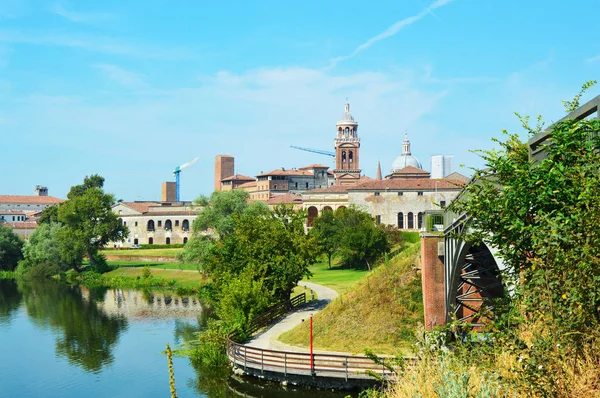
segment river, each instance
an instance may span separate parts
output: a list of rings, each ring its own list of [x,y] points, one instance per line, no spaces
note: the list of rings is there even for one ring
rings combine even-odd
[[[92,289],[76,286],[69,286],[52,281],[31,282],[7,280],[0,280],[0,397],[170,397],[167,357],[163,353],[167,343],[176,348],[202,329],[208,312],[197,299],[138,291],[100,288]],[[227,371],[215,373],[194,368],[187,358],[174,356],[173,361],[177,392],[180,397],[292,397],[338,398],[345,394],[322,391],[302,391],[286,390],[274,385],[232,378]]]

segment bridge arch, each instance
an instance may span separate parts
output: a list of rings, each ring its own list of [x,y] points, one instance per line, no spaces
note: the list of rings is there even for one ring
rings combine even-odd
[[[455,236],[466,231],[469,227],[469,219],[464,215],[454,222],[445,232],[445,254],[444,258],[445,268],[445,306],[448,319],[455,313],[457,319],[471,323],[475,326],[481,326],[483,321],[476,315],[482,307],[488,310],[492,310],[490,300],[505,296],[505,288],[501,275],[505,268],[504,264],[494,248],[485,243],[475,244],[463,240]]]

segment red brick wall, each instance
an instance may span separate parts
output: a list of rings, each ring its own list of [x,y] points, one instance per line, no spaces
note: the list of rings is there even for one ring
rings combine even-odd
[[[424,309],[424,320],[426,330],[431,330],[437,325],[444,325],[446,320],[445,307],[444,272],[444,264],[438,254],[438,242],[442,242],[443,238],[437,235],[429,234],[421,234],[421,258],[422,280],[423,299]]]

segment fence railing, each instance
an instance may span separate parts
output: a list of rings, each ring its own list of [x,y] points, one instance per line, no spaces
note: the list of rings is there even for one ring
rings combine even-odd
[[[261,374],[268,372],[280,373],[285,377],[289,375],[298,375],[352,379],[373,379],[377,375],[382,378],[387,378],[395,374],[386,365],[384,357],[379,365],[368,357],[362,356],[337,355],[316,353],[312,354],[312,368],[311,364],[311,353],[305,353],[270,350],[253,347],[229,340],[228,345],[228,358],[233,365],[246,371],[250,369]]]
[[[387,367],[384,357],[381,364],[374,362],[371,358],[364,356],[341,355],[333,354],[313,353],[311,359],[311,353],[281,351],[264,349],[250,346],[238,341],[239,334],[234,332],[227,335],[227,354],[231,365],[247,371],[250,369],[261,374],[268,372],[273,372],[281,374],[285,377],[289,374],[311,376],[330,377],[350,379],[372,379],[377,376],[386,378],[396,374]],[[293,298],[288,302],[274,306],[253,320],[248,328],[247,333],[251,335],[289,313],[289,311],[305,303],[307,294],[301,293]]]

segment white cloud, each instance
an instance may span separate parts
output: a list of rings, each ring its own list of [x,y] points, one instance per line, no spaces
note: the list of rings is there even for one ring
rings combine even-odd
[[[404,28],[420,20],[428,14],[432,13],[434,10],[454,1],[455,0],[437,0],[417,14],[398,21],[381,33],[369,39],[354,49],[350,54],[333,58],[330,62],[329,68],[335,67],[338,63],[354,57],[374,44],[380,41],[395,35]]]
[[[296,167],[318,162],[330,165],[330,159],[290,149],[290,144],[330,150],[335,132],[335,123],[342,114],[345,97],[349,97],[353,112],[360,125],[364,148],[361,157],[366,174],[374,174],[377,159],[390,164],[400,151],[397,139],[407,127],[409,131],[448,94],[445,90],[420,89],[414,86],[410,75],[376,73],[332,74],[317,70],[300,68],[263,68],[237,74],[226,71],[203,77],[197,86],[167,90],[111,91],[110,100],[99,100],[91,91],[80,97],[32,96],[15,105],[12,111],[22,139],[42,145],[61,145],[60,152],[71,155],[89,153],[88,172],[100,172],[123,189],[116,193],[121,197],[130,198],[140,194],[151,199],[159,194],[160,182],[169,179],[174,166],[198,156],[202,157],[199,164],[187,170],[186,181],[196,181],[182,186],[183,197],[192,198],[201,193],[210,192],[214,156],[218,153],[230,153],[236,156],[236,171],[250,175],[280,167]],[[138,80],[114,65],[95,66],[123,84],[136,84]],[[131,184],[130,177],[120,173],[123,169],[143,175],[144,180]],[[73,171],[63,170],[58,173],[64,179],[76,179],[68,175]],[[120,159],[109,163],[107,159]]]
[[[19,44],[46,46],[54,46],[65,47],[100,53],[129,56],[140,58],[159,58],[178,59],[191,57],[192,55],[189,51],[183,48],[173,47],[165,47],[153,45],[146,45],[142,43],[134,43],[127,39],[93,35],[88,35],[76,33],[66,34],[47,32],[26,32],[17,30],[5,29],[0,29],[0,43]]]
[[[137,74],[126,70],[120,67],[115,65],[105,64],[97,64],[92,67],[101,71],[110,79],[123,86],[131,88],[142,88],[146,87],[146,84],[142,78]]]
[[[114,18],[113,14],[102,12],[79,12],[67,10],[62,4],[58,3],[51,7],[50,11],[54,14],[58,15],[72,22],[79,23],[94,23],[109,20]]]
[[[595,62],[600,61],[600,55],[598,55],[587,59],[586,61],[589,62]]]

